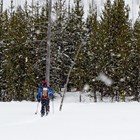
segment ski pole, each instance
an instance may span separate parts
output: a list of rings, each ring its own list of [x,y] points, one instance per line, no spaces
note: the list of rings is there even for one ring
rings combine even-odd
[[[38,101],[36,110],[35,114],[37,114],[38,113],[39,103]]]
[[[54,115],[54,101],[52,99],[52,111]]]

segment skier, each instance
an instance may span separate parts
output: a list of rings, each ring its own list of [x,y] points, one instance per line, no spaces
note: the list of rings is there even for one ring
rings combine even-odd
[[[37,97],[38,102],[42,101],[41,102],[41,114],[42,118],[45,114],[45,111],[47,116],[49,111],[50,106],[49,108],[50,99],[52,99],[53,101],[54,95],[53,97],[53,93],[51,89],[47,84],[47,81],[46,80],[42,80],[42,84],[39,89]]]

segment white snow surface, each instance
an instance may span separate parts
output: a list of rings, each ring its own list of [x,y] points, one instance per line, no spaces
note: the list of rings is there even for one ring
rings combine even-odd
[[[0,139],[3,140],[63,140],[140,140],[140,104],[136,102],[126,103],[100,103],[102,102],[94,103],[78,103],[79,92],[74,92],[72,93],[66,93],[63,106],[62,111],[59,111],[60,98],[54,101],[54,114],[53,111],[53,105],[51,101],[50,105],[51,109],[48,116],[40,117],[40,112],[35,116],[35,111],[37,106],[37,102],[25,102],[27,101],[19,102],[0,102]]]

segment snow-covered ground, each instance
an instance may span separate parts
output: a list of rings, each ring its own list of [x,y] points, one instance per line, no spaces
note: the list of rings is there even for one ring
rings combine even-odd
[[[76,93],[67,93],[65,100],[64,105],[61,112],[59,111],[60,99],[55,100],[54,103],[50,103],[51,110],[49,115],[42,118],[39,113],[35,115],[36,108],[37,106],[37,102],[25,102],[27,101],[19,102],[0,102],[0,140],[140,140],[140,104],[136,102],[126,103],[78,103],[78,92]],[[54,111],[52,110],[54,106]]]

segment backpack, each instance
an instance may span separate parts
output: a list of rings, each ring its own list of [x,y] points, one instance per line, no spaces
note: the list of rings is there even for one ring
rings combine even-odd
[[[41,99],[44,100],[48,99],[49,98],[48,89],[47,88],[43,88],[41,95]]]

